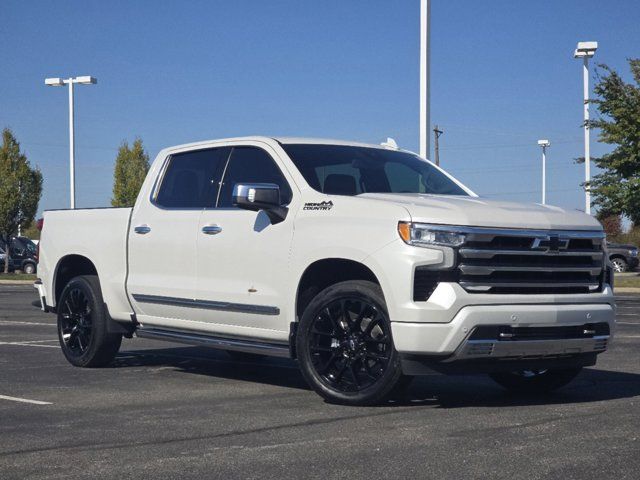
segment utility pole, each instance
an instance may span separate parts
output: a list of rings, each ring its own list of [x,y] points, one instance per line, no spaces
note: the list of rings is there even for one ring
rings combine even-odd
[[[434,150],[435,162],[438,167],[440,165],[439,154],[439,137],[444,133],[441,129],[440,131],[437,124],[436,124],[434,130],[433,128],[434,136]]]
[[[420,117],[419,122],[420,134],[420,156],[426,159],[430,154],[430,117],[430,50],[429,42],[430,36],[430,6],[431,0],[420,0],[420,96],[419,113]]]
[[[538,140],[538,144],[542,149],[542,196],[541,203],[546,206],[546,149],[551,146],[549,140],[545,139],[540,139],[542,140]]]

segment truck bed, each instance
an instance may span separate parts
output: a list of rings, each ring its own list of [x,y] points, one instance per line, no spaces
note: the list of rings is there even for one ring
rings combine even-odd
[[[109,307],[109,313],[115,320],[128,320],[131,308],[125,294],[125,283],[127,272],[127,237],[131,208],[99,208],[97,209],[53,210],[44,212],[44,224],[40,245],[39,272],[48,284],[44,286],[48,292],[56,292],[55,278],[56,274],[55,269],[58,261],[70,255],[80,255],[92,259],[100,280],[104,300]],[[52,294],[49,300],[50,306],[55,306],[56,297]]]

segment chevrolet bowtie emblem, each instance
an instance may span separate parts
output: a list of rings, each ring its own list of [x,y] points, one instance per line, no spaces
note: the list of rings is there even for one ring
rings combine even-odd
[[[558,235],[547,235],[545,236],[541,236],[534,238],[531,248],[535,250],[544,250],[550,253],[559,253],[560,249],[565,249],[568,247],[569,239],[567,238],[562,238]]]

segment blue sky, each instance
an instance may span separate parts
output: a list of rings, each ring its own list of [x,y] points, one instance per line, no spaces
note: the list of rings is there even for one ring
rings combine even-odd
[[[68,121],[66,89],[44,87],[44,77],[92,74],[99,79],[98,85],[76,89],[77,206],[106,206],[110,201],[114,158],[121,140],[141,137],[152,159],[162,147],[198,140],[253,134],[331,137],[377,143],[391,136],[404,148],[418,150],[418,116],[419,0],[312,0],[144,1],[36,1],[4,0],[0,5],[0,127],[12,127],[32,163],[42,168],[46,183],[40,209],[68,207]],[[536,140],[547,137],[552,143],[548,158],[548,202],[568,208],[583,208],[583,167],[572,163],[582,152],[581,64],[571,56],[578,40],[598,40],[597,58],[629,76],[625,58],[640,56],[640,4],[636,0],[596,1],[432,0],[432,121],[446,131],[441,138],[441,164],[479,194],[516,201],[540,201],[540,153]],[[593,140],[592,151],[595,156],[609,149]]]

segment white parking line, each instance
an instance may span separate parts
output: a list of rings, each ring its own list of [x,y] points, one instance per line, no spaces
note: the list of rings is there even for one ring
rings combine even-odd
[[[36,347],[51,348],[59,348],[59,346],[57,345],[51,345],[37,344],[30,342],[26,342],[22,341],[24,342],[0,342],[0,345],[24,346]]]
[[[32,325],[49,326],[56,327],[57,325],[53,323],[30,322],[16,321],[12,321],[0,320],[0,324],[9,325]]]
[[[59,342],[59,339],[55,338],[56,339],[38,340],[27,340],[19,341],[22,343],[44,343],[55,342]]]
[[[53,403],[43,401],[27,399],[23,398],[15,397],[0,395],[0,399],[5,400],[32,404],[39,405],[50,405]]]

